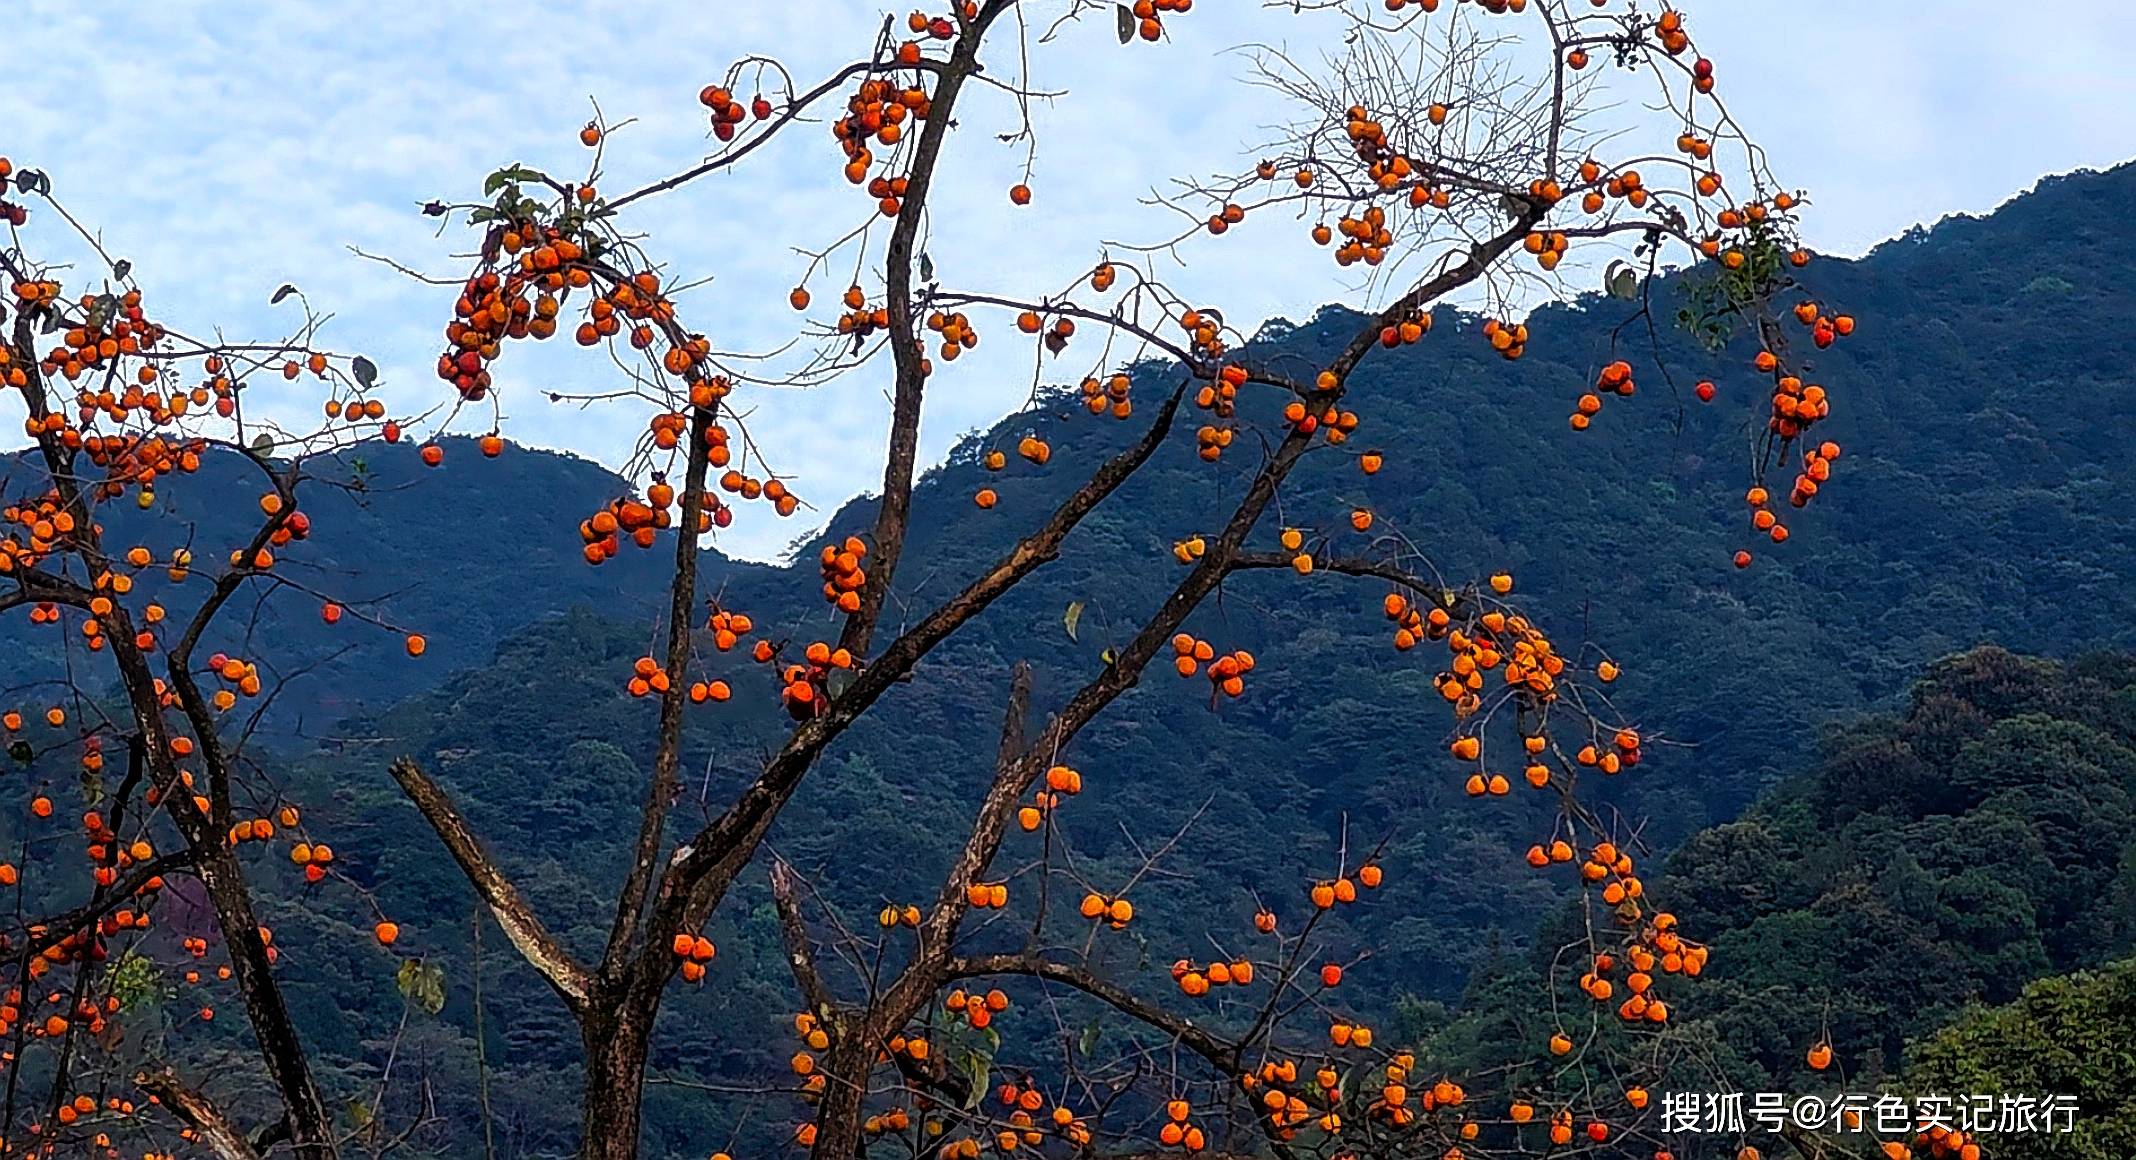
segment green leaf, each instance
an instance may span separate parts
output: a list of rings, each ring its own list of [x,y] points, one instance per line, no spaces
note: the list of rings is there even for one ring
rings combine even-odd
[[[1605,276],[1605,288],[1610,297],[1625,300],[1636,299],[1638,292],[1638,277],[1635,270],[1620,260],[1614,260],[1608,267]]]
[[[825,692],[834,701],[846,691],[856,678],[856,674],[850,669],[833,669],[825,679]]]
[[[515,163],[491,173],[485,180],[484,187],[485,196],[493,195],[513,184],[529,181],[546,181],[546,175],[539,171]]]
[[[123,281],[130,275],[132,268],[131,260],[120,259],[113,264],[113,274],[115,278]]]
[[[347,1109],[348,1119],[356,1129],[361,1130],[370,1126],[376,1117],[373,1110],[366,1102],[359,1100],[350,1100]]]
[[[131,1012],[145,1005],[160,1002],[169,996],[162,984],[160,968],[151,960],[132,951],[127,951],[107,976],[113,997],[119,1001],[121,1010]]]
[[[406,1000],[427,1014],[436,1015],[444,1004],[444,976],[441,968],[412,959],[403,962],[396,975],[396,981],[400,992]]]
[[[1079,1038],[1078,1047],[1078,1053],[1086,1058],[1090,1057],[1098,1041],[1101,1031],[1101,1022],[1095,1015],[1084,1028]]]
[[[1078,626],[1085,607],[1085,603],[1079,600],[1070,603],[1067,607],[1064,616],[1064,625],[1067,635],[1071,641],[1078,641]]]
[[[375,385],[378,379],[378,372],[374,363],[365,356],[359,355],[352,360],[351,371],[353,377],[360,387],[368,390]]]
[[[969,1092],[965,1110],[970,1111],[979,1107],[988,1090],[991,1067],[991,1058],[978,1052],[972,1052],[966,1057],[965,1066]]]
[[[264,456],[271,454],[275,446],[275,441],[271,434],[263,432],[254,437],[250,445],[252,451],[257,455]]]
[[[291,295],[298,293],[297,288],[292,284],[285,283],[276,290],[270,300],[270,306],[279,304]]]
[[[1132,10],[1126,3],[1116,3],[1116,30],[1120,43],[1124,45],[1131,43],[1134,38],[1139,23]]]

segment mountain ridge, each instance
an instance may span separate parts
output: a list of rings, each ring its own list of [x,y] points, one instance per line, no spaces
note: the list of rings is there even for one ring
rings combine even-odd
[[[291,709],[318,720],[383,707],[380,697],[430,687],[447,673],[484,662],[489,644],[548,612],[585,604],[630,617],[649,615],[670,551],[629,552],[598,571],[578,563],[575,524],[597,505],[631,490],[631,483],[605,466],[566,452],[513,446],[499,460],[482,460],[470,440],[450,438],[444,467],[421,469],[411,446],[368,442],[334,458],[328,474],[368,474],[376,483],[365,496],[335,487],[312,488],[316,536],[294,564],[329,571],[344,560],[379,560],[400,554],[425,560],[417,583],[461,589],[467,600],[435,602],[465,617],[466,633],[446,624],[418,624],[439,651],[426,662],[375,684],[330,665],[348,695],[292,698]],[[2050,298],[2066,310],[2091,308],[2102,288],[2126,289],[2127,264],[2100,262],[2123,282],[2070,279],[2073,263],[2042,265],[2041,250],[2017,246],[2012,226],[2043,215],[2072,219],[2078,235],[2060,240],[2063,248],[2129,251],[2110,227],[2113,205],[2136,204],[2136,161],[2105,170],[2050,176],[1987,215],[1955,214],[1879,245],[1861,259],[1821,259],[1807,276],[1843,302],[1908,281],[1976,292],[1956,295],[1981,316],[1971,335],[1958,334],[1944,318],[1922,318],[1925,339],[1947,339],[1958,371],[1978,370],[1983,354],[2025,366],[2074,353],[2022,328],[1992,325],[2020,299]],[[1540,387],[1545,365],[1565,374],[1552,389],[1526,392],[1519,401],[1528,437],[1546,431],[1563,446],[1540,446],[1544,455],[1614,463],[1625,471],[1618,487],[1645,475],[1661,489],[1695,483],[1716,500],[1711,512],[1685,514],[1710,525],[1730,512],[1702,453],[1687,449],[1672,462],[1655,457],[1651,446],[1712,448],[1710,412],[1687,399],[1634,399],[1613,411],[1584,446],[1556,426],[1562,408],[1589,376],[1557,337],[1611,306],[1606,298],[1586,295],[1536,308],[1537,345],[1520,365],[1485,361],[1467,334],[1469,317],[1453,311],[1423,347],[1373,361],[1416,371],[1416,382],[1457,369]],[[993,478],[975,469],[980,449],[1014,441],[1015,430],[1074,431],[1073,444],[1088,455],[1116,449],[1139,424],[1112,425],[1059,416],[1072,400],[1049,394],[1035,411],[1020,412],[962,440],[915,485],[918,499],[938,503],[938,522],[990,550],[1006,520],[973,510],[958,497],[989,479],[1007,490],[1032,473],[1013,458],[1010,470]],[[1894,359],[1885,342],[1871,341],[1831,356],[1837,415],[1827,425],[1852,450],[1823,509],[1846,506],[1884,480],[1918,485],[1878,431],[1903,424],[1904,415],[1881,411],[1875,381]],[[813,548],[871,524],[875,497],[861,494],[837,506],[821,528],[798,535],[789,560],[775,565],[726,557],[711,543],[702,562],[708,589],[809,572]],[[149,542],[191,519],[206,533],[219,521],[212,505],[197,513],[185,501],[195,494],[246,494],[237,465],[210,455],[202,477],[165,487],[166,509],[147,525]],[[2004,450],[2034,461],[2053,458],[2032,415],[1974,389],[1957,397],[2006,422]],[[1272,318],[1282,338],[1260,348],[1292,352],[1330,340],[1362,315],[1331,303],[1300,324]],[[2078,349],[2081,370],[2114,381],[2128,381],[2127,343],[2095,342]],[[1429,407],[1426,395],[1389,394],[1384,370],[1360,402],[1368,440],[1379,417],[1367,408]],[[1773,570],[1818,572],[1821,510],[1810,513],[1803,538]],[[477,531],[488,539],[489,576],[514,574],[511,596],[490,588],[466,541]],[[2127,429],[2125,413],[2105,415],[2086,444],[2102,462],[2115,448],[2097,435]],[[293,614],[286,621],[310,663],[332,650]],[[1065,467],[1034,483],[1043,497],[1058,496],[1074,469]],[[514,607],[529,592],[561,593],[545,610]],[[145,525],[129,511],[110,517],[120,537]],[[1683,336],[1663,335],[1671,359],[1683,359],[1691,345]],[[1898,321],[1853,308],[1871,333]],[[1735,581],[1709,571],[1701,587],[1726,592]],[[1974,279],[1952,268],[1951,251],[1974,261]],[[2000,302],[1981,291],[2017,288]],[[2001,349],[1975,352],[1983,339],[1996,339]],[[231,535],[246,515],[227,511]],[[1731,368],[1713,367],[1725,390]],[[1620,415],[1642,430],[1628,437]],[[1471,494],[1455,507],[1480,508]],[[1486,428],[1506,421],[1485,413]]]

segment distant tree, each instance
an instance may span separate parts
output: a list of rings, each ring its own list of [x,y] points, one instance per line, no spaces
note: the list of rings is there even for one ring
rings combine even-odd
[[[578,133],[593,158],[579,179],[517,164],[493,173],[479,201],[429,207],[479,231],[437,366],[451,406],[404,422],[386,418],[368,361],[315,350],[310,325],[288,342],[237,347],[183,339],[146,316],[122,262],[73,287],[17,249],[0,256],[15,284],[8,380],[26,402],[40,479],[12,489],[0,604],[72,632],[29,755],[70,750],[95,774],[107,739],[129,755],[119,787],[83,779],[95,887],[87,902],[14,931],[16,987],[62,971],[61,1012],[8,1019],[50,1062],[40,1142],[105,1132],[106,1104],[80,1107],[93,1040],[69,1015],[109,1027],[129,961],[163,949],[142,934],[168,874],[201,879],[284,1114],[251,1136],[173,1077],[141,1079],[218,1156],[248,1157],[285,1138],[301,1156],[393,1148],[392,1125],[330,1125],[236,852],[279,839],[315,880],[334,874],[332,852],[243,760],[245,699],[272,696],[271,642],[242,631],[247,599],[293,590],[422,650],[424,639],[290,577],[274,552],[304,537],[305,463],[358,437],[430,437],[497,405],[491,368],[510,344],[570,333],[620,367],[619,381],[585,401],[644,413],[644,435],[616,455],[645,486],[585,518],[587,561],[665,545],[674,557],[661,645],[616,680],[658,705],[653,765],[603,951],[587,962],[558,940],[422,763],[399,759],[391,774],[449,851],[513,947],[552,987],[583,1039],[583,1156],[636,1156],[650,1038],[671,983],[700,981],[715,949],[701,932],[740,879],[764,862],[800,995],[792,1079],[765,1083],[805,1105],[794,1138],[828,1160],[879,1149],[942,1160],[1035,1148],[1271,1150],[1286,1157],[1669,1151],[1646,1080],[1671,1058],[1669,977],[1699,975],[1707,951],[1643,894],[1639,830],[1582,804],[1581,784],[1637,765],[1654,744],[1607,696],[1617,665],[1595,644],[1562,645],[1518,608],[1511,575],[1448,581],[1416,542],[1363,504],[1330,513],[1284,510],[1285,483],[1308,455],[1354,457],[1366,493],[1384,458],[1343,403],[1354,372],[1376,353],[1423,341],[1448,295],[1475,294],[1494,317],[1450,336],[1519,360],[1530,334],[1511,314],[1577,243],[1603,254],[1626,319],[1574,395],[1575,432],[1635,391],[1628,351],[1661,353],[1659,322],[1683,323],[1714,343],[1749,329],[1762,382],[1746,418],[1751,529],[1776,545],[1788,537],[1771,472],[1798,509],[1826,482],[1840,449],[1805,438],[1830,406],[1788,339],[1790,317],[1819,349],[1852,331],[1852,320],[1794,292],[1799,195],[1781,186],[1715,95],[1716,77],[1676,10],[1570,0],[1306,2],[1298,18],[1331,22],[1344,50],[1323,68],[1264,53],[1254,119],[1286,107],[1293,118],[1239,175],[1189,184],[1167,201],[1192,224],[1144,250],[1095,255],[1089,274],[1056,289],[964,287],[927,257],[952,130],[989,91],[1020,108],[1040,96],[1004,67],[1078,19],[1116,20],[1122,44],[1161,41],[1192,0],[966,0],[947,11],[888,20],[847,66],[804,88],[774,59],[747,57],[702,91],[717,151],[663,181],[613,194],[601,182],[611,126],[597,118]],[[1578,872],[1583,919],[1549,963],[1550,1019],[1500,1067],[1456,1077],[1377,1035],[1342,997],[1346,963],[1323,961],[1318,924],[1382,882],[1378,847],[1351,844],[1293,899],[1260,900],[1235,945],[1173,948],[1172,991],[1153,995],[1133,973],[1134,905],[1190,847],[1192,828],[1148,839],[1126,875],[1095,875],[1053,820],[1083,790],[1077,742],[1155,663],[1208,682],[1209,705],[1249,695],[1255,657],[1188,631],[1194,612],[1246,573],[1330,574],[1380,589],[1394,649],[1429,648],[1442,729],[1418,726],[1460,764],[1473,797],[1505,797],[1522,781],[1553,805],[1528,861]],[[1190,424],[1202,461],[1247,460],[1220,527],[1176,530],[1177,583],[1061,702],[1040,710],[1028,665],[1003,671],[1000,744],[936,896],[850,916],[761,849],[768,830],[831,745],[947,640],[1059,554],[1065,541]],[[887,610],[905,556],[928,387],[996,324],[1032,347],[1035,401],[1052,366],[1092,416],[1142,427],[1051,511],[1023,510],[1010,476],[972,498],[1027,528],[1011,550],[931,607]],[[797,367],[721,356],[688,319],[695,298],[627,223],[634,206],[742,165],[769,140],[824,118],[860,203],[851,230],[809,255],[791,297],[810,356]],[[700,549],[745,501],[793,515],[801,503],[746,431],[751,389],[817,383],[889,363],[890,433],[873,525],[821,548],[830,629],[763,624],[700,590]],[[1281,210],[1364,277],[1370,317],[1311,366],[1256,358],[1219,303],[1188,302],[1157,277],[1157,254],[1183,256]],[[210,594],[175,623],[131,587],[152,568],[180,581],[195,563],[105,543],[101,505],[152,501],[156,481],[213,445],[247,455],[261,470],[260,525],[247,544],[200,546]],[[699,824],[676,817],[685,735],[732,698],[775,700],[792,723],[749,785]],[[274,375],[319,384],[327,422],[305,435],[247,421],[247,386]],[[1103,1009],[1091,1030],[1006,1042],[993,1024],[1016,994]],[[1710,270],[1676,318],[1657,320],[1649,286],[1667,255]],[[982,462],[1048,467],[1053,451],[1036,430]],[[413,958],[400,973],[410,1003],[430,1004],[438,982]],[[858,271],[829,312],[813,300],[832,267]],[[117,682],[119,715],[85,714],[97,680]],[[202,659],[195,649],[227,617],[227,651]],[[17,189],[49,204],[49,185],[23,174]],[[42,845],[31,873],[61,872]]]

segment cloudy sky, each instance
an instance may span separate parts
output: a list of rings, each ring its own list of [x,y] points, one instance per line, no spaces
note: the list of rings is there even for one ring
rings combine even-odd
[[[48,171],[62,200],[134,266],[156,312],[191,331],[274,336],[290,319],[266,300],[286,280],[334,317],[323,344],[375,358],[396,411],[430,405],[442,387],[428,372],[452,296],[355,255],[357,248],[444,275],[470,239],[418,214],[430,198],[474,200],[485,174],[512,160],[574,174],[588,159],[575,137],[596,99],[609,120],[638,119],[608,144],[609,190],[685,169],[708,149],[696,91],[745,54],[775,54],[804,79],[864,52],[885,11],[877,0],[567,0],[290,3],[284,0],[169,0],[129,5],[33,0],[14,6],[0,56],[0,155]],[[2122,0],[2065,0],[2047,21],[1987,0],[1794,4],[1681,0],[1700,50],[1717,61],[1732,113],[1765,145],[1782,180],[1812,194],[1807,240],[1820,251],[1855,255],[1914,224],[1993,207],[2046,174],[2136,157],[2136,71],[2126,66],[2136,9]],[[1021,176],[1024,154],[993,139],[1007,107],[998,102],[952,141],[933,252],[944,277],[964,286],[1030,294],[1059,286],[1095,261],[1103,243],[1164,237],[1175,220],[1138,201],[1176,176],[1233,168],[1277,113],[1265,94],[1241,85],[1248,62],[1229,48],[1264,42],[1310,55],[1329,26],[1238,0],[1202,0],[1162,46],[1120,50],[1106,21],[1071,29],[1032,51],[1032,83],[1066,95],[1038,111],[1037,205],[1016,211],[1003,194]],[[859,217],[828,136],[810,126],[747,168],[650,201],[634,220],[678,276],[714,279],[688,300],[689,318],[723,349],[766,349],[794,329],[784,297],[807,263],[792,247],[831,240]],[[886,421],[881,370],[819,389],[756,392],[748,427],[820,519],[848,495],[875,487]],[[1288,228],[1240,232],[1171,277],[1198,300],[1222,300],[1233,320],[1302,315],[1359,291]],[[507,435],[616,463],[645,417],[552,406],[541,392],[613,386],[614,368],[576,351],[514,352],[499,365]],[[958,366],[931,394],[922,452],[937,459],[962,435],[1018,408],[1030,388],[1028,360],[999,355]],[[745,517],[720,544],[737,555],[772,557],[807,527]]]

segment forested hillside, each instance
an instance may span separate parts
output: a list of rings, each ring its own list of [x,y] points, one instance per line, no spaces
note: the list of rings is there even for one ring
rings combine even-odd
[[[2136,948],[2136,658],[2125,654],[2080,658],[2066,665],[1985,648],[1937,663],[1913,689],[1903,716],[1868,718],[1830,736],[1817,763],[1759,802],[1744,819],[1699,833],[1671,859],[1664,890],[1685,922],[1714,933],[1716,967],[1696,1006],[1720,1012],[1715,1033],[1758,1077],[1806,1082],[1803,1050],[1824,1035],[1856,1071],[1888,1068],[1908,1043],[1952,1018],[1970,1002],[2005,1003],[2042,975],[2101,965]]]
[[[1862,1092],[1896,1081],[1928,1094],[2086,1092],[2087,1105],[2129,1130],[2128,1111],[2095,1099],[2112,1081],[2114,1057],[2058,1061],[2029,1017],[1977,1010],[2021,999],[2066,1012],[2071,1002],[2091,1003],[2126,1025],[2126,965],[2095,978],[2027,989],[2049,975],[2107,967],[2136,950],[2136,654],[2092,654],[2063,663],[1983,647],[1933,664],[1910,689],[1903,712],[1868,716],[1827,732],[1815,761],[1761,798],[1742,818],[1695,834],[1675,852],[1653,894],[1712,942],[1711,967],[1678,1006],[1693,1045],[1670,1069],[1674,1091]],[[1570,913],[1543,926],[1530,955],[1506,955],[1475,978],[1456,1018],[1428,1018],[1418,1027],[1439,1055],[1487,1065],[1518,1063],[1518,1044],[1550,1024],[1542,971],[1576,919]],[[1819,1044],[1833,1053],[1825,1069],[1808,1059]]]
[[[1921,1046],[1905,1078],[1910,1089],[1923,1092],[2064,1093],[2076,1097],[2082,1110],[2073,1132],[2063,1136],[2026,1139],[2019,1143],[2034,1160],[2119,1160],[2136,1152],[2136,1061],[2126,1047],[2136,1030],[2136,960],[2124,960],[2109,967],[2044,980],[2027,987],[2016,1002],[1993,1008],[1977,1008]]]
[[[1736,571],[1743,462],[1691,449],[1749,444],[1690,393],[1693,374],[1750,393],[1746,339],[1718,354],[1663,326],[1674,389],[1655,368],[1643,327],[1611,343],[1626,304],[1596,299],[1542,309],[1524,360],[1500,361],[1467,318],[1446,315],[1422,345],[1363,365],[1348,396],[1364,427],[1291,477],[1284,503],[1322,514],[1364,502],[1353,450],[1387,449],[1370,506],[1453,577],[1507,569],[1561,641],[1589,641],[1624,667],[1615,702],[1663,742],[1614,794],[1658,850],[1682,846],[1665,902],[1717,940],[1712,981],[1731,1014],[1710,1029],[1730,1068],[1786,1076],[1819,1026],[1856,1065],[1875,1068],[1972,1000],[2009,1001],[2028,980],[2126,953],[2136,910],[2123,844],[2136,788],[2127,662],[2060,668],[1984,652],[1931,670],[1903,718],[1852,719],[1898,700],[1926,664],[1987,641],[2050,657],[2136,646],[2136,459],[2135,241],[2114,225],[2136,207],[2136,166],[2052,180],[1988,218],[1951,220],[1854,261],[1818,261],[1807,278],[1863,320],[1852,346],[1817,357],[1816,372],[1855,384],[1822,427],[1845,453],[1794,540]],[[368,444],[337,467],[349,488],[307,502],[320,532],[296,566],[337,571],[335,587],[433,642],[423,659],[340,651],[363,626],[321,624],[316,599],[284,589],[260,615],[290,666],[317,666],[270,708],[253,756],[285,776],[356,880],[446,974],[447,1004],[407,1050],[440,1104],[442,1153],[461,1154],[473,1099],[471,896],[385,770],[404,751],[429,761],[565,941],[595,951],[645,781],[651,703],[630,699],[618,679],[651,642],[660,562],[634,550],[598,570],[580,562],[576,522],[628,486],[594,464],[512,446],[492,461],[460,441],[439,470],[421,467],[412,448]],[[1233,703],[1157,671],[1078,746],[1077,767],[1106,790],[1063,815],[1094,879],[1129,872],[1142,856],[1126,837],[1191,829],[1139,904],[1169,938],[1121,968],[1151,972],[1332,863],[1337,846],[1387,844],[1388,884],[1353,918],[1322,927],[1361,985],[1427,1035],[1482,965],[1514,972],[1563,892],[1520,862],[1529,798],[1469,800],[1445,752],[1431,663],[1387,649],[1377,593],[1354,583],[1268,585],[1250,576],[1231,584],[1194,630],[1259,658],[1254,689]],[[927,819],[963,815],[988,771],[1012,657],[1031,657],[1041,714],[1163,595],[1166,573],[1141,566],[1217,519],[1227,492],[1180,438],[1074,534],[1063,555],[947,644],[840,742],[772,832],[772,846],[858,921],[933,888],[950,853]],[[984,469],[981,454],[1039,431],[1062,460],[1093,463],[1133,434],[1060,396],[969,440],[924,482],[888,624],[991,561],[1074,474]],[[671,1005],[653,1064],[664,1078],[755,1084],[785,1055],[774,1031],[793,1008],[765,890],[755,881],[712,924],[720,954],[703,989]],[[350,947],[373,902],[308,905],[290,866],[289,901],[272,917],[305,1030],[356,1091],[405,1012],[388,956]],[[483,970],[492,1093],[514,1151],[565,1150],[577,1127],[563,1066],[573,1025],[492,932]],[[687,817],[733,793],[776,736],[769,696],[711,707],[684,760]],[[828,623],[809,541],[789,568],[710,560],[703,594],[766,624]],[[655,1084],[646,1115],[651,1154],[703,1153],[707,1119],[748,1122],[748,1099]],[[247,516],[194,504],[188,494],[245,494],[225,461],[161,497],[179,517],[145,533],[168,547],[187,520],[227,541]],[[1581,435],[1564,418],[1599,364],[1630,359],[1643,389]],[[1359,321],[1331,310],[1258,340],[1309,368]],[[825,534],[839,539],[868,523],[865,500],[832,515]],[[1486,1050],[1490,1037],[1460,1023],[1442,1033],[1449,1050]],[[695,1031],[715,1024],[764,1032],[718,1037],[728,1054],[707,1056]],[[37,763],[7,793],[74,772]],[[170,1035],[212,1039],[215,1029],[173,1017]],[[727,680],[773,680],[735,654]],[[50,647],[11,625],[6,650]],[[1173,383],[1147,376],[1135,391],[1152,400]],[[1657,286],[1664,322],[1683,285]],[[982,485],[1002,495],[991,512],[970,502]],[[1218,477],[1253,470],[1241,447]]]

